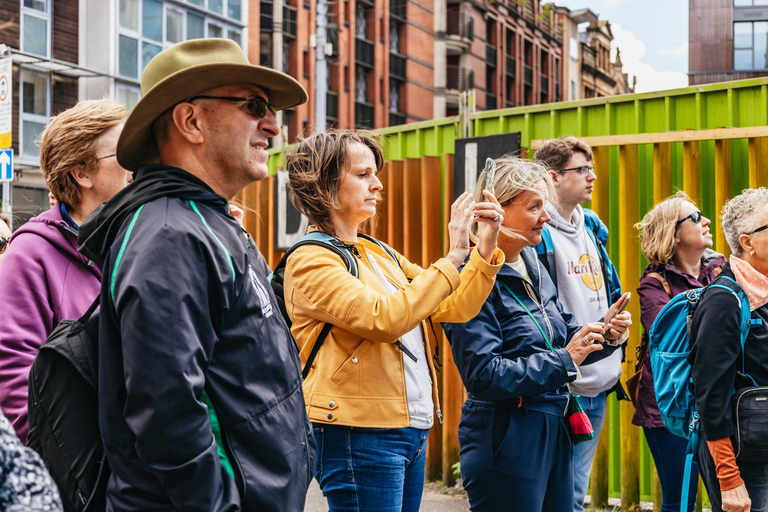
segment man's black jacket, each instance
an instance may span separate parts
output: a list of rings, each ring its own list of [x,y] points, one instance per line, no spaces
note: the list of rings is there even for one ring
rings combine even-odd
[[[298,354],[267,280],[269,267],[235,220],[229,215],[227,202],[199,180],[182,170],[155,165],[139,169],[135,182],[94,213],[80,230],[82,252],[98,256],[104,267],[99,338],[99,424],[112,473],[108,489],[108,510],[259,511],[301,511],[314,465],[314,441],[305,411]]]

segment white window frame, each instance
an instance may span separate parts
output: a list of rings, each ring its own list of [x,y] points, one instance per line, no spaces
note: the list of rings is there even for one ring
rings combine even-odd
[[[144,42],[161,46],[161,50],[176,44],[168,41],[167,24],[167,13],[169,9],[182,14],[183,36],[182,42],[187,40],[187,14],[191,12],[202,17],[204,21],[204,37],[210,37],[208,30],[209,25],[214,25],[220,28],[222,32],[222,37],[228,38],[228,31],[237,32],[240,36],[240,46],[247,44],[243,37],[245,27],[241,21],[224,21],[233,19],[226,16],[227,2],[223,2],[225,15],[223,15],[207,10],[208,1],[205,2],[205,8],[189,3],[183,4],[173,0],[159,0],[162,5],[162,41],[159,42],[151,39],[143,38],[143,0],[138,0],[138,31],[122,27],[118,16],[116,21],[117,25],[118,43],[115,48],[117,65],[116,74],[120,79],[138,83],[143,70],[142,54]],[[138,77],[131,77],[120,74],[119,36],[121,35],[138,41],[137,58]],[[247,7],[245,0],[241,4],[241,16]]]
[[[23,48],[24,36],[24,24],[25,14],[46,21],[46,54],[41,56],[45,58],[50,58],[51,54],[51,5],[54,0],[46,0],[46,12],[42,12],[38,10],[24,6],[24,1],[20,1],[21,10],[20,21],[20,33],[19,46]],[[39,55],[31,52],[26,49],[22,48],[23,53],[29,53],[33,55]]]
[[[18,152],[21,160],[32,160],[35,164],[39,163],[39,155],[24,155],[24,134],[23,123],[27,121],[41,124],[45,126],[49,123],[51,112],[51,78],[48,74],[27,70],[22,68],[20,73],[19,88],[19,124],[18,128],[19,140]],[[46,83],[45,87],[46,99],[46,111],[45,115],[32,114],[24,112],[24,79],[30,75],[44,78]]]

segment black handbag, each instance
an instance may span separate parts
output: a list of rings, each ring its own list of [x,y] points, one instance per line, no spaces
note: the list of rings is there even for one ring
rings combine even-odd
[[[768,461],[768,386],[753,386],[740,389],[732,396],[732,405],[733,419],[735,423],[735,432],[732,438],[735,455],[738,461],[750,462],[755,461],[763,462]]]

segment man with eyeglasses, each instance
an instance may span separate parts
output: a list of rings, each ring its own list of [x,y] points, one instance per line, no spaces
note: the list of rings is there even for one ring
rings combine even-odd
[[[250,64],[237,43],[222,39],[202,39],[183,42],[160,52],[147,66],[142,76],[142,97],[127,120],[117,146],[117,161],[134,172],[134,183],[96,211],[82,227],[78,241],[82,252],[103,265],[99,346],[99,407],[101,434],[112,473],[107,488],[107,510],[262,511],[301,511],[314,467],[315,446],[304,403],[298,353],[267,279],[270,270],[257,248],[230,213],[228,203],[244,186],[267,177],[268,139],[279,134],[275,112],[306,102],[306,92],[296,80],[282,73]]]
[[[535,160],[549,168],[557,197],[557,204],[547,203],[546,208],[552,219],[542,232],[542,241],[537,247],[540,260],[551,276],[558,290],[558,296],[566,312],[572,314],[581,325],[605,317],[609,308],[622,294],[617,272],[606,251],[608,231],[595,212],[580,206],[591,200],[596,174],[593,164],[593,153],[586,143],[574,137],[562,137],[546,141],[535,153]],[[592,424],[595,434],[593,440],[582,442],[574,447],[574,511],[582,512],[592,464],[607,410],[607,395],[614,389],[620,399],[627,399],[620,383],[622,351],[617,350],[614,354],[597,362],[579,367],[580,376],[570,386],[571,393],[577,395]]]

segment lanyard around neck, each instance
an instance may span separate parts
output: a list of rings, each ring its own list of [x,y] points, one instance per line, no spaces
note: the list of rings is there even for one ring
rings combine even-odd
[[[521,306],[533,321],[538,328],[540,332],[544,338],[549,349],[553,352],[555,351],[550,341],[542,327],[538,321],[528,308],[524,304],[510,288],[503,281],[499,281],[500,283],[520,306]]]

